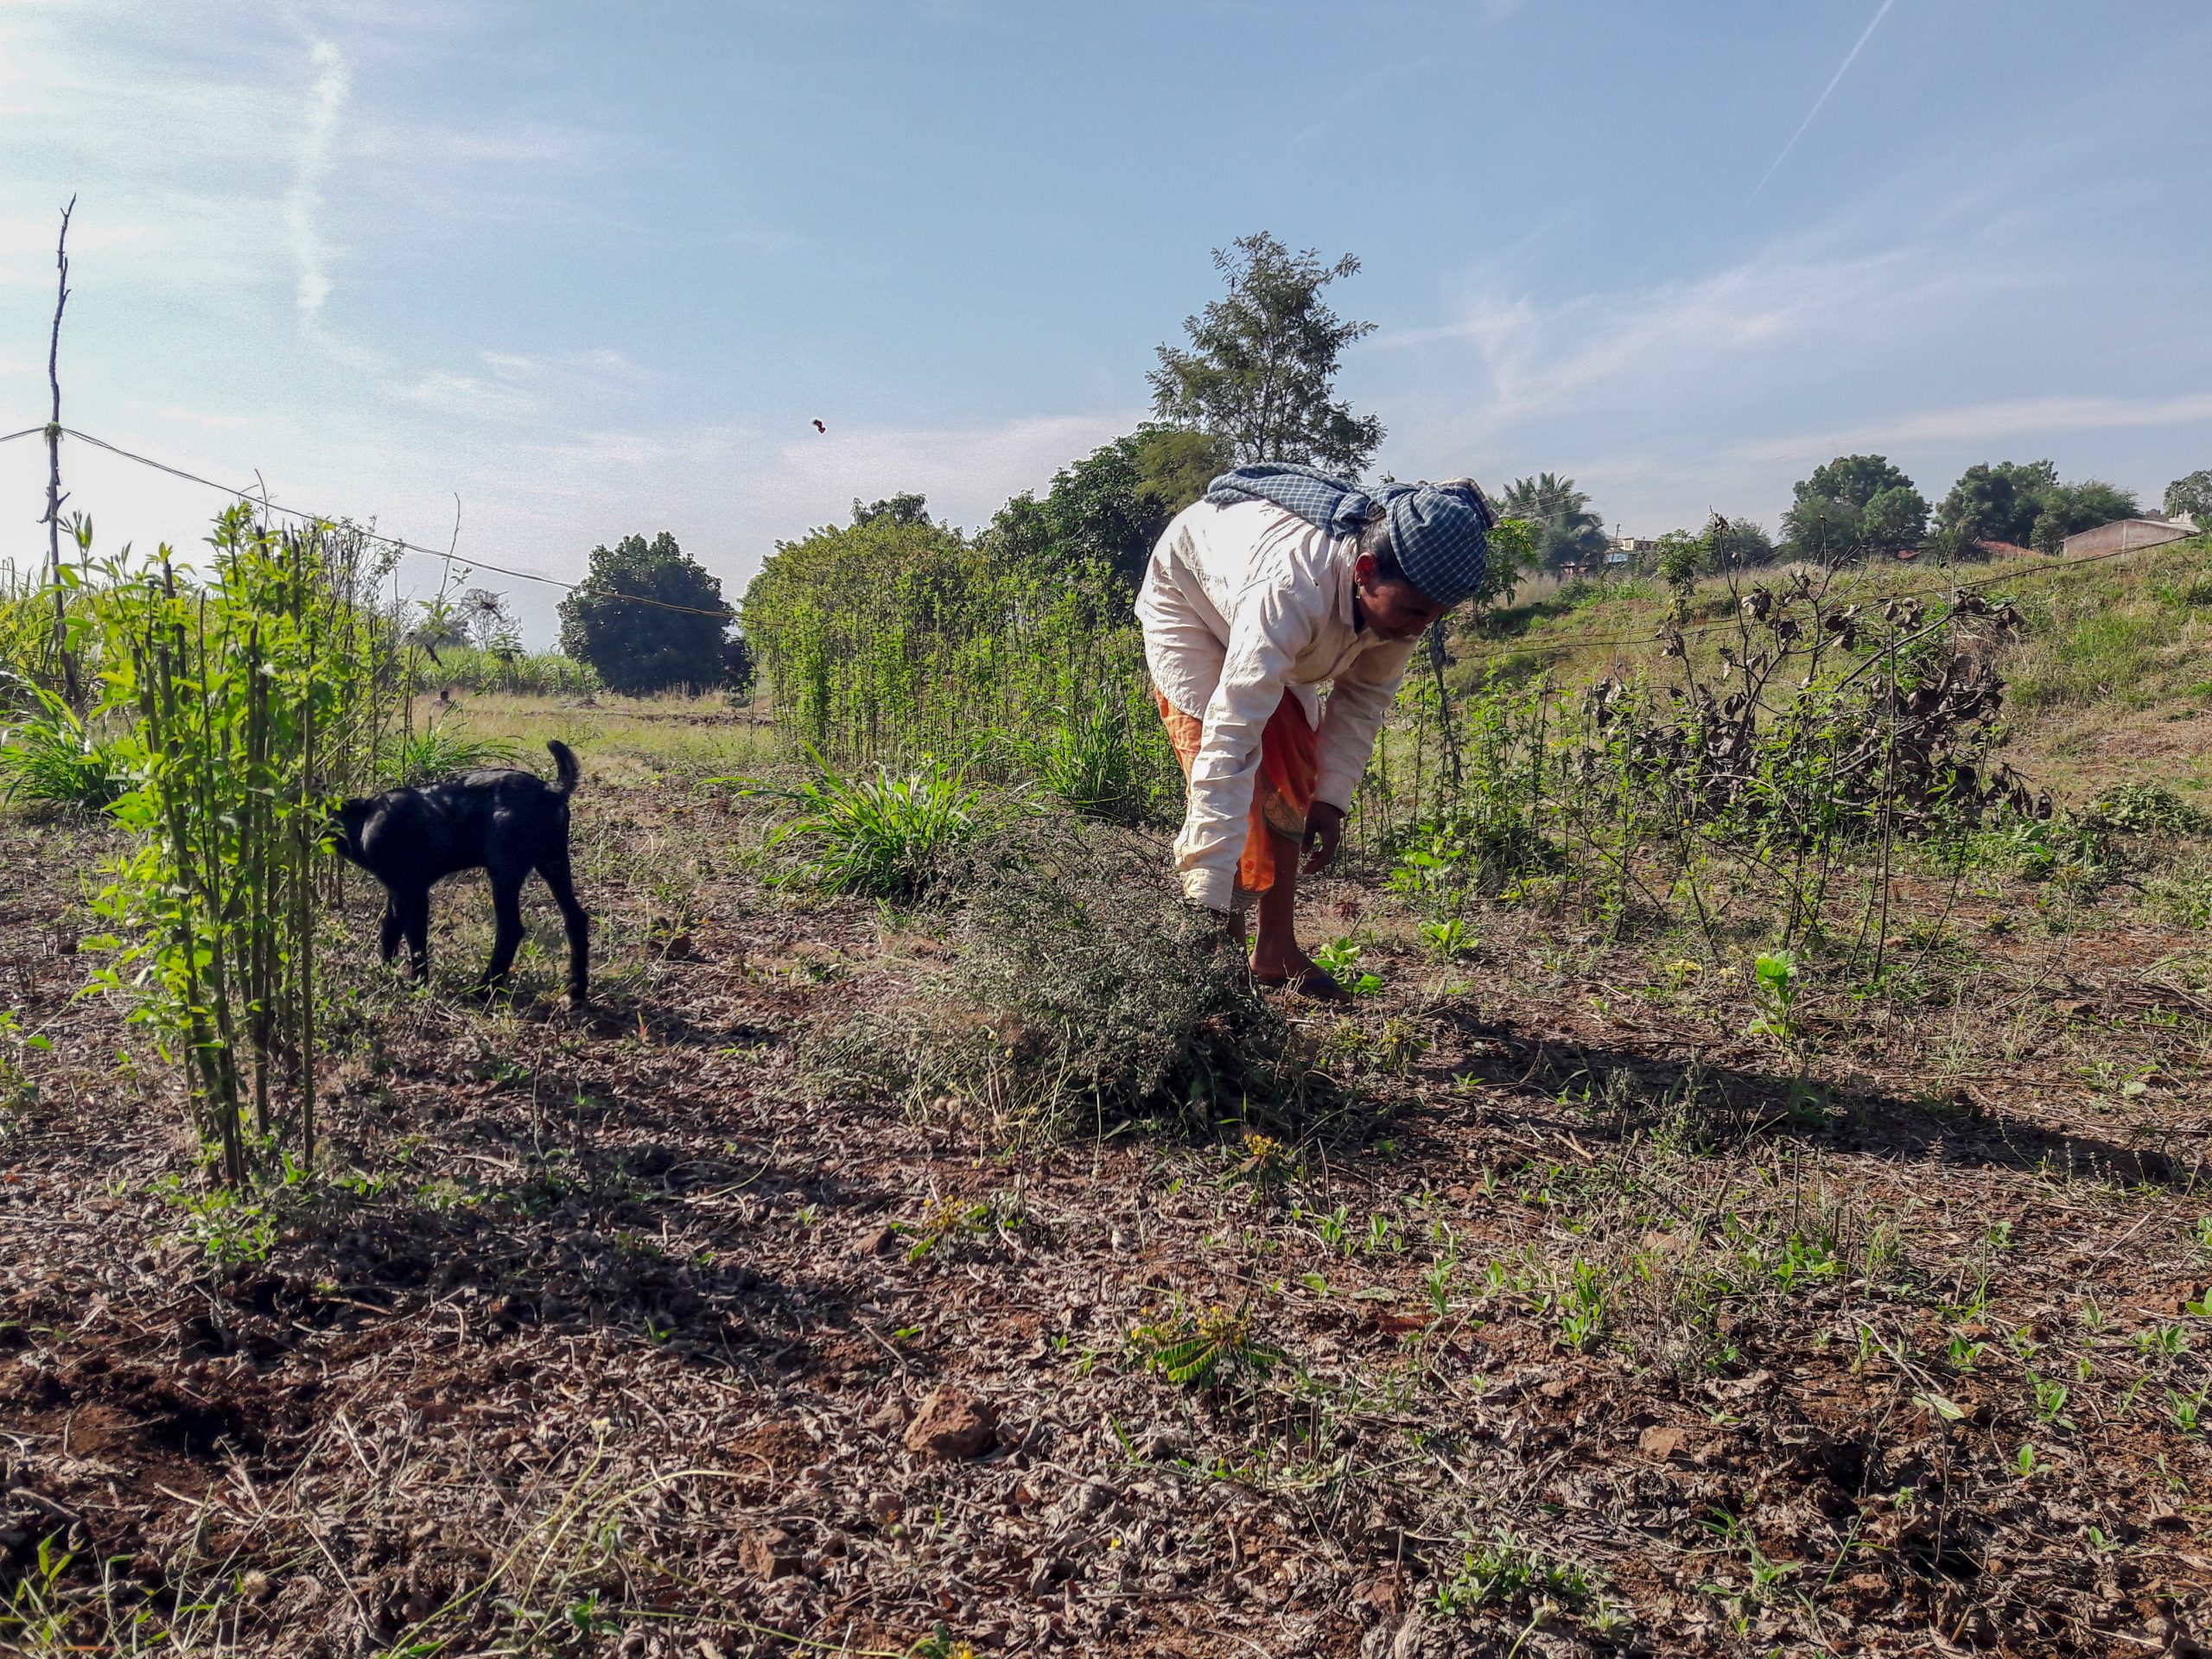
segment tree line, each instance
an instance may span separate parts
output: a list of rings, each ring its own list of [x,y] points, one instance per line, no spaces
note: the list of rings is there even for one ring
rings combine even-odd
[[[1334,386],[1342,352],[1376,326],[1338,315],[1325,291],[1361,269],[1353,254],[1329,261],[1260,232],[1213,254],[1224,292],[1184,322],[1185,342],[1158,347],[1151,419],[1059,470],[1043,491],[1018,493],[973,535],[934,521],[918,493],[853,504],[852,523],[778,545],[742,606],[749,629],[734,624],[720,582],[664,533],[594,549],[588,578],[561,607],[563,652],[594,666],[611,689],[637,694],[674,688],[750,687],[762,630],[779,626],[764,606],[771,593],[791,603],[790,585],[770,575],[776,567],[820,563],[808,550],[826,538],[849,556],[864,542],[885,556],[913,557],[916,539],[932,544],[925,566],[943,572],[947,557],[988,563],[996,592],[1014,569],[1039,594],[1079,588],[1107,614],[1135,591],[1158,535],[1220,472],[1243,462],[1284,461],[1316,465],[1355,479],[1365,474],[1386,435],[1382,421],[1341,401]],[[1883,454],[1836,456],[1797,482],[1776,537],[1751,518],[1719,516],[1703,531],[1657,537],[1628,558],[1632,571],[1679,582],[1725,566],[1756,566],[1783,557],[1834,563],[1926,549],[1961,559],[2004,544],[2053,551],[2069,535],[2140,511],[2135,493],[2099,478],[2063,481],[2050,460],[1971,466],[1933,508],[1910,477]],[[1505,600],[1525,574],[1603,569],[1615,542],[1573,479],[1545,471],[1515,480],[1498,493],[1501,512],[1521,527],[1496,539],[1485,599]],[[2173,482],[2164,508],[2212,526],[2212,468]],[[468,637],[508,638],[501,613],[468,594],[451,626]]]

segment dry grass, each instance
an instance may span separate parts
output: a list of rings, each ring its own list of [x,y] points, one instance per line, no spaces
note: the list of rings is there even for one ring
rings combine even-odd
[[[1447,961],[1367,875],[1319,884],[1306,925],[1345,941],[1378,985],[1345,1015],[1270,1010],[1364,1101],[1324,1135],[1113,1121],[1012,1143],[988,1113],[911,1110],[896,1077],[810,1080],[800,1051],[860,1014],[921,1017],[975,944],[958,906],[899,912],[764,887],[756,822],[698,779],[773,763],[764,736],[715,703],[530,707],[486,697],[462,712],[479,732],[579,747],[578,874],[607,975],[594,1019],[556,1014],[557,932],[536,911],[514,1006],[484,1009],[457,995],[490,922],[480,889],[441,895],[430,991],[411,992],[373,965],[367,894],[353,892],[328,1026],[341,1050],[327,1166],[255,1217],[208,1205],[167,1100],[175,1075],[81,987],[84,882],[103,836],[73,823],[0,814],[0,858],[30,879],[0,906],[0,974],[44,1050],[10,1046],[0,1132],[0,1640],[29,1649],[246,1655],[1089,1652],[1185,1654],[2185,1653],[2212,1587],[2212,1452],[2198,1415],[2212,1382],[2204,1162],[2212,1117],[2212,951],[2190,906],[2208,852],[2191,837],[2130,837],[2127,880],[2028,878],[2002,861],[1899,874],[1897,969],[1885,994],[1813,975],[1789,1047],[1764,1034],[1745,963],[1687,968],[1675,936],[1606,937],[1554,898],[1476,906],[1466,952]],[[984,1402],[996,1422],[982,1454],[944,1459],[908,1446],[914,1416],[947,1385]],[[1156,1356],[1183,1332],[1211,1332],[1252,1357],[1177,1382]],[[2018,744],[2053,743],[2057,702],[2023,721]],[[966,982],[1011,1007],[1021,975]]]

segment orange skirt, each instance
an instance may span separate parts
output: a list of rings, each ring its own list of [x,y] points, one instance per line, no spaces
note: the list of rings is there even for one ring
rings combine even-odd
[[[1307,721],[1304,707],[1292,691],[1286,690],[1278,707],[1262,729],[1260,774],[1255,783],[1249,834],[1240,859],[1238,886],[1250,893],[1271,889],[1276,878],[1275,855],[1269,831],[1302,842],[1318,784],[1318,732]],[[1155,694],[1161,716],[1187,782],[1203,738],[1203,721],[1174,708],[1164,696]]]

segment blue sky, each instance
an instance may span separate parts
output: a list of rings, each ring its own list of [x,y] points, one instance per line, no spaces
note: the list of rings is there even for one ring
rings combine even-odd
[[[1168,0],[748,0],[613,7],[537,0],[357,0],[340,6],[0,0],[0,432],[41,421],[55,210],[79,193],[63,384],[68,423],[203,473],[442,547],[459,509],[461,554],[574,578],[596,541],[669,528],[735,592],[775,542],[902,487],[968,525],[1145,414],[1154,348],[1217,290],[1209,251],[1252,229],[1365,261],[1337,302],[1380,327],[1346,358],[1341,389],[1390,429],[1378,466],[1402,476],[1568,472],[1623,531],[1651,534],[1720,510],[1774,521],[1811,465],[1844,450],[1888,453],[1935,499],[1974,461],[2042,457],[2158,495],[2170,479],[2212,460],[2212,8],[2197,0],[2094,6],[2014,0],[1311,3]],[[196,541],[213,501],[77,445],[64,463],[102,543]],[[29,441],[0,448],[0,556],[36,555],[43,458]],[[515,588],[534,638],[550,636],[553,594]]]

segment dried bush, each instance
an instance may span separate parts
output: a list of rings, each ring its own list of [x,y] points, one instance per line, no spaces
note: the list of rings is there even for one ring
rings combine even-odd
[[[1226,1121],[1301,1134],[1333,1096],[1290,1024],[1255,988],[1237,942],[1179,898],[1166,849],[1157,838],[1066,817],[1027,820],[962,850],[938,885],[966,894],[950,962],[925,974],[896,1005],[871,1011],[832,1035],[810,1057],[818,1079],[899,1088],[919,1110],[956,1113],[1001,1138],[1096,1132],[1140,1119],[1175,1120],[1192,1127]]]
[[[1669,709],[1649,709],[1626,683],[1609,677],[1589,692],[1589,716],[1602,741],[1576,757],[1581,781],[1593,782],[1613,756],[1662,807],[1662,816],[1686,824],[1737,824],[1801,841],[1890,826],[1905,834],[1923,833],[1939,820],[1973,824],[1996,809],[2020,817],[2048,817],[2051,808],[2006,766],[1991,761],[2005,688],[1987,642],[2013,638],[2020,625],[2015,611],[1965,593],[1950,610],[1932,613],[1917,601],[1888,600],[1878,607],[1833,605],[1802,572],[1793,584],[1751,588],[1739,601],[1737,643],[1718,647],[1718,671],[1702,674],[1690,663],[1682,634],[1669,629],[1661,655],[1686,664],[1686,684],[1664,689]]]

